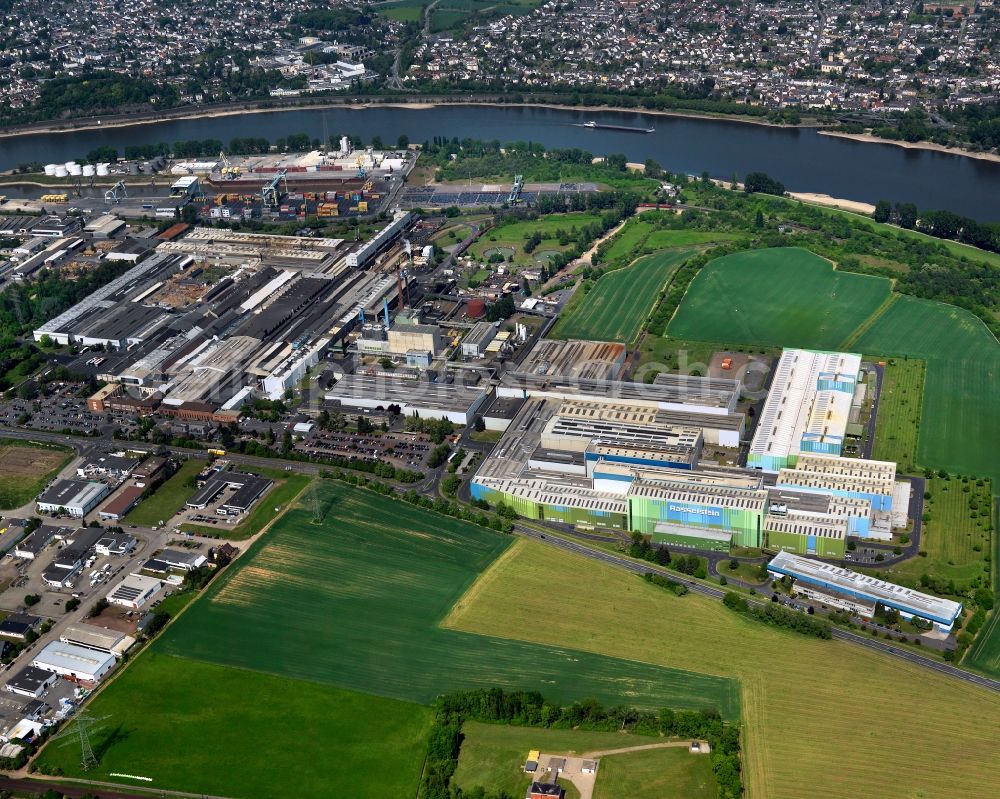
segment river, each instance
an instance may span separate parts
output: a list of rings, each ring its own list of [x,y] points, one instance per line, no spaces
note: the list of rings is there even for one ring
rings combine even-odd
[[[433,108],[376,107],[291,110],[167,121],[123,127],[0,138],[0,169],[9,169],[24,161],[57,162],[80,158],[97,145],[111,145],[122,151],[126,145],[212,138],[227,142],[235,136],[261,136],[272,140],[298,132],[321,138],[347,132],[368,141],[376,134],[393,143],[401,133],[417,144],[438,135],[501,140],[534,140],[548,147],[581,147],[597,155],[622,152],[634,163],[654,158],[669,170],[726,179],[761,170],[782,181],[787,189],[873,203],[880,199],[914,203],[922,209],[946,209],[985,221],[1000,221],[1000,163],[931,151],[860,142],[820,135],[813,129],[777,128],[724,120],[661,116],[628,112],[594,112],[566,109],[447,105]],[[592,119],[604,123],[656,128],[652,134],[581,128],[580,123]]]

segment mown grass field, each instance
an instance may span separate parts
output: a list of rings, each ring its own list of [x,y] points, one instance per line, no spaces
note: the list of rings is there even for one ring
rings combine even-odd
[[[431,0],[390,0],[390,2],[377,3],[373,5],[374,10],[380,15],[403,22],[414,22],[422,20],[424,8]]]
[[[641,245],[643,251],[649,252],[676,247],[687,247],[735,239],[735,234],[724,232],[659,228],[653,220],[657,212],[648,212],[631,218],[623,229],[613,238],[604,255],[604,262],[611,263],[625,257],[637,247]]]
[[[717,707],[729,719],[739,715],[737,686],[733,680],[587,653],[559,636],[537,643],[469,634],[438,626],[454,605],[474,601],[477,588],[467,593],[485,567],[520,551],[510,537],[421,510],[364,490],[328,483],[320,488],[325,521],[314,525],[310,508],[293,507],[135,662],[94,700],[93,713],[112,715],[116,724],[94,738],[102,754],[100,776],[121,772],[154,777],[153,786],[241,797],[286,796],[291,777],[297,797],[414,795],[431,703],[437,695],[455,690],[497,686],[537,690],[563,704],[592,696],[607,705],[622,703],[650,709]],[[73,755],[54,748],[44,761],[79,776]],[[368,739],[378,743],[371,754],[358,752]],[[337,772],[336,783],[322,783],[321,773]]]
[[[52,445],[8,439],[0,439],[0,508],[5,510],[18,508],[32,501],[63,468],[70,462],[74,454],[71,449]]]
[[[849,799],[876,794],[882,799],[958,796],[992,796],[1000,792],[1000,768],[995,737],[986,731],[1000,726],[1000,703],[987,691],[844,642],[812,639],[762,625],[726,610],[720,603],[691,594],[678,598],[618,569],[566,553],[557,555],[542,543],[530,542],[486,573],[474,598],[448,619],[456,628],[481,634],[545,640],[571,638],[588,651],[682,668],[697,669],[740,679],[744,732],[744,777],[749,796],[759,799],[814,796]],[[890,765],[904,740],[906,761],[914,767],[895,768]],[[547,591],[533,590],[543,580]]]
[[[690,754],[685,747],[672,749],[650,750],[606,756],[601,759],[593,794],[594,799],[619,799],[624,796],[633,799],[716,799],[718,791],[709,756]]]
[[[777,248],[736,253],[710,262],[695,277],[667,329],[672,338],[738,343],[835,349],[889,297],[890,285],[887,279],[836,272],[828,261],[805,250],[794,248]]]
[[[646,318],[656,302],[660,291],[674,271],[692,252],[686,249],[659,253],[643,257],[628,267],[605,273],[585,296],[579,290],[550,333],[551,338],[632,342],[639,333]]]
[[[949,473],[992,477],[995,484],[1000,483],[1000,461],[995,447],[983,444],[1000,440],[1000,346],[980,320],[967,311],[937,302],[902,296],[858,339],[857,346],[861,351],[898,357],[906,356],[926,361],[926,369],[917,460],[920,466],[945,469]]]
[[[640,216],[631,218],[618,234],[612,239],[605,253],[605,260],[610,262],[628,255],[634,248],[642,243],[655,228],[653,224],[643,220]]]
[[[200,794],[257,799],[264,797],[413,797],[422,765],[432,711],[420,705],[342,690],[332,686],[162,654],[155,644],[93,700],[92,713],[110,718],[91,736],[101,764],[86,774],[87,779],[114,780],[110,773],[123,773],[152,778],[145,788],[168,788]],[[49,769],[58,768],[68,775],[81,776],[78,747],[55,744],[45,748],[41,760]]]
[[[883,381],[876,424],[873,459],[895,461],[901,473],[911,473],[916,469],[925,368],[924,361],[917,359],[889,359],[883,371]]]
[[[541,253],[567,250],[568,245],[560,245],[555,232],[561,230],[571,235],[575,228],[578,232],[582,227],[601,221],[598,215],[582,212],[572,213],[547,215],[538,219],[512,222],[502,224],[485,232],[469,249],[469,254],[480,260],[486,260],[492,251],[514,249],[513,259],[509,258],[513,263],[526,266],[536,264]],[[525,242],[536,232],[542,237],[542,241],[530,254],[524,251]]]
[[[926,480],[925,487],[931,498],[925,500],[925,513],[929,514],[929,520],[923,523],[920,548],[928,553],[925,558],[918,557],[893,568],[888,572],[890,579],[897,579],[915,586],[921,574],[926,573],[948,580],[964,583],[974,577],[990,574],[992,531],[992,504],[991,487],[988,481],[978,487],[976,479],[944,478],[936,476]]]
[[[203,460],[189,459],[182,463],[176,472],[156,489],[151,496],[143,500],[124,517],[124,523],[145,526],[157,526],[168,521],[171,517],[184,507],[185,503],[196,489],[187,485],[187,481],[197,475],[206,464]]]

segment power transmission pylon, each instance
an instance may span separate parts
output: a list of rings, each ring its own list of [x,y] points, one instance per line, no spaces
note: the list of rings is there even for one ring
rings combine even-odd
[[[317,483],[315,479],[311,484],[309,491],[309,497],[312,513],[312,520],[314,524],[319,524],[323,521],[322,507],[318,492]]]
[[[52,740],[67,739],[63,746],[79,743],[81,753],[81,767],[86,771],[99,765],[91,744],[90,735],[94,728],[106,720],[110,716],[94,717],[82,709],[68,726],[52,737]]]

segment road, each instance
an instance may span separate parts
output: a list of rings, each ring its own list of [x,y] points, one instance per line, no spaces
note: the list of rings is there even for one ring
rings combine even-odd
[[[674,582],[686,585],[691,591],[720,601],[724,598],[726,591],[697,581],[680,579],[677,574],[652,564],[640,563],[625,557],[606,552],[595,550],[560,537],[548,536],[538,531],[515,523],[514,533],[538,540],[543,540],[550,545],[639,574],[651,572],[664,576]],[[883,641],[834,626],[832,632],[834,638],[848,641],[899,658],[908,662],[969,683],[1000,693],[1000,681],[981,676],[961,669],[944,662],[940,662],[892,645]],[[764,603],[751,600],[761,607]]]

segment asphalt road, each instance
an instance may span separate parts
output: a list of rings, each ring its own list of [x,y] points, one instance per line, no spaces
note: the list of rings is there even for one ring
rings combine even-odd
[[[536,530],[515,524],[514,532],[519,535],[545,541],[553,546],[620,567],[637,574],[652,572],[687,586],[691,591],[721,601],[727,591],[692,580],[682,580],[675,574],[652,564],[639,563],[627,558],[589,548],[560,537],[546,535]],[[834,626],[832,632],[834,638],[849,641],[884,653],[937,672],[1000,693],[1000,681],[981,676],[900,648],[881,640],[859,634]],[[765,604],[757,601],[758,606]]]

